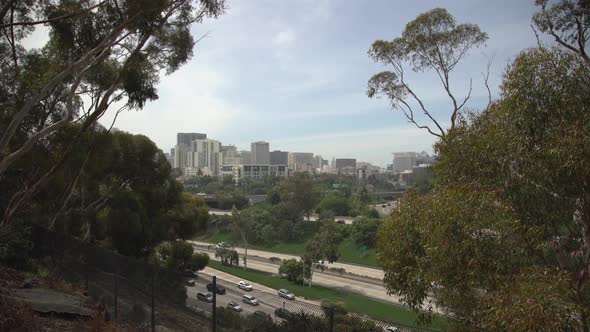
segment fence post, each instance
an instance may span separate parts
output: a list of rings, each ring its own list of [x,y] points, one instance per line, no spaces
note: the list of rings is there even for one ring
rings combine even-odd
[[[212,332],[216,332],[216,292],[217,288],[216,281],[216,276],[213,276],[212,284],[213,286],[213,292],[212,311]]]
[[[329,332],[333,332],[334,320],[334,306],[330,306],[329,308],[328,315],[329,313],[328,322],[328,330]]]
[[[113,273],[114,281],[114,319],[116,320],[118,316],[118,277],[116,273]]]
[[[154,288],[154,280],[155,268],[152,268],[151,281],[151,331],[154,332],[155,332],[155,312],[154,299],[155,295]]]

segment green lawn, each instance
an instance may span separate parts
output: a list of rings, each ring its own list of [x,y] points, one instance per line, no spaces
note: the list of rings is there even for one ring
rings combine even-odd
[[[407,326],[416,327],[416,314],[409,310],[401,306],[386,303],[378,301],[359,295],[348,293],[340,292],[336,290],[320,286],[304,287],[300,285],[296,285],[284,279],[266,272],[251,270],[246,271],[241,268],[225,266],[216,261],[210,261],[208,265],[212,268],[276,289],[283,288],[288,288],[297,296],[312,300],[328,300],[340,303],[348,310],[359,314],[365,314],[375,319],[388,321]],[[444,330],[444,320],[440,319],[436,319],[430,329],[435,330]]]
[[[377,258],[374,249],[370,249],[362,252],[358,249],[350,238],[346,238],[339,246],[340,257],[339,262],[347,262],[370,266],[378,267]],[[270,245],[250,245],[249,248],[278,253],[295,255],[299,256],[303,254],[305,249],[305,244],[312,235],[307,235],[303,240],[296,242],[289,242]],[[232,242],[229,234],[217,232],[215,233],[197,237],[196,240],[213,243],[226,242]]]

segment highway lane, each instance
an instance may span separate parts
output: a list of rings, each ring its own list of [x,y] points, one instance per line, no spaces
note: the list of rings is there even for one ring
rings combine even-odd
[[[388,295],[386,288],[382,285],[378,285],[374,283],[347,278],[345,274],[343,276],[339,276],[323,273],[319,270],[315,270],[313,276],[313,283],[317,285],[342,291],[362,295],[380,301],[401,305],[402,303],[399,297],[394,295]],[[278,269],[279,265],[271,262],[250,259],[248,262],[248,268],[274,274],[278,274]],[[211,251],[203,249],[202,247],[195,247],[195,250],[211,254]],[[442,312],[432,303],[432,310],[438,313]],[[220,260],[211,255],[211,259]]]
[[[274,310],[282,307],[294,313],[303,311],[309,314],[318,315],[323,315],[323,311],[319,308],[320,303],[301,299],[289,300],[279,297],[276,290],[248,281],[255,288],[251,291],[245,291],[237,287],[237,281],[244,280],[211,268],[206,268],[203,273],[198,273],[199,277],[194,286],[187,286],[188,304],[201,310],[211,312],[212,308],[212,304],[196,299],[197,292],[202,292],[207,293],[206,285],[212,282],[212,275],[216,275],[218,284],[224,286],[226,290],[225,294],[216,296],[217,307],[226,307],[228,303],[232,301],[239,303],[243,310],[239,314],[244,315],[252,314],[258,310],[263,311],[271,316],[273,320],[278,321],[281,319],[274,315]],[[252,295],[258,300],[260,304],[256,306],[242,302],[242,296],[245,294]]]
[[[231,215],[231,211],[227,210],[209,210],[209,214],[212,215]],[[354,219],[353,217],[343,216],[337,216],[336,215],[335,220],[344,220],[345,224],[352,224],[352,223]],[[311,215],[309,219],[309,221],[317,221],[318,219],[318,215]],[[306,217],[305,220],[307,220]]]
[[[384,276],[384,273],[382,269],[358,265],[336,262],[331,264],[326,261],[326,267],[338,268],[342,268],[351,273],[361,276],[365,276],[376,279],[382,280]],[[271,252],[252,249],[248,249],[248,254],[251,255],[266,258],[277,257],[283,260],[292,259],[300,259],[300,256],[286,254],[282,254]],[[208,246],[213,244],[205,242],[197,241],[187,241],[195,244],[203,246]],[[242,256],[244,255],[245,249],[238,247],[233,247]]]

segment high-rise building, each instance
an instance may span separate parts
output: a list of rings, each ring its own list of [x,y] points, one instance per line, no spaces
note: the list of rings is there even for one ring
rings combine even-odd
[[[267,142],[260,141],[251,143],[252,164],[257,165],[266,165],[270,164],[269,149],[269,143]]]
[[[223,146],[222,144],[221,148],[222,158],[222,164],[225,165],[235,165],[239,164],[239,157],[238,152],[236,146],[232,145]]]
[[[239,152],[239,164],[243,164],[241,165],[248,164],[252,164],[252,153],[249,151],[243,150]]]
[[[190,145],[179,144],[181,145],[176,145],[173,150],[174,150],[174,157],[173,162],[174,160],[173,166],[174,168],[181,169],[188,167],[189,167],[189,157]]]
[[[416,166],[417,153],[413,152],[401,152],[397,153],[393,153],[393,168],[394,172],[402,172],[412,170],[413,166]]]
[[[222,162],[221,144],[219,141],[208,139],[197,139],[192,142],[190,153],[189,167],[195,169],[200,169],[203,175],[212,175],[214,176],[219,174],[219,169]]]
[[[288,165],[289,156],[289,152],[277,150],[276,150],[269,153],[270,159],[270,165]]]
[[[340,170],[346,167],[355,168],[356,168],[356,159],[352,158],[340,158],[335,160],[335,168],[338,170]]]
[[[290,169],[296,172],[312,171],[313,169],[314,160],[313,153],[290,152],[288,156],[288,165]]]
[[[193,141],[199,139],[207,139],[207,135],[202,133],[177,133],[177,145],[183,145],[189,147],[190,147]]]

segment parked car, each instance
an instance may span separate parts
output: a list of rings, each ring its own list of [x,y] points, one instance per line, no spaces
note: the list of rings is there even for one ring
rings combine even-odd
[[[281,297],[291,300],[293,300],[295,299],[295,295],[288,290],[286,289],[279,289],[278,291],[278,295]]]
[[[226,289],[222,286],[218,284],[216,286],[216,293],[221,295],[226,293]],[[213,292],[213,285],[211,282],[209,285],[208,283],[206,287],[209,292]]]
[[[398,332],[401,330],[397,327],[386,327],[385,330],[387,332]]]
[[[257,299],[253,296],[249,295],[243,295],[242,301],[245,303],[256,306],[257,305],[259,305],[259,303]]]
[[[335,222],[338,224],[345,224],[345,220],[340,219]]]
[[[387,206],[384,204],[383,203],[382,208],[385,208]]]
[[[231,310],[238,312],[240,312],[242,311],[242,307],[237,303],[232,301],[227,304],[227,307]]]
[[[198,298],[196,299],[206,302],[211,303],[213,300],[213,295],[210,293],[206,293],[198,292],[196,297]]]
[[[289,319],[292,315],[292,313],[288,310],[284,308],[276,308],[274,312],[275,316],[280,317],[278,318]]]
[[[255,315],[268,320],[272,320],[271,316],[265,312],[260,310],[256,310],[254,313],[254,315]]]
[[[185,284],[186,286],[190,286],[191,287],[195,285],[195,280],[191,279],[190,279],[186,281]]]
[[[244,281],[239,281],[238,283],[238,287],[243,290],[250,291],[253,289],[252,285]]]

